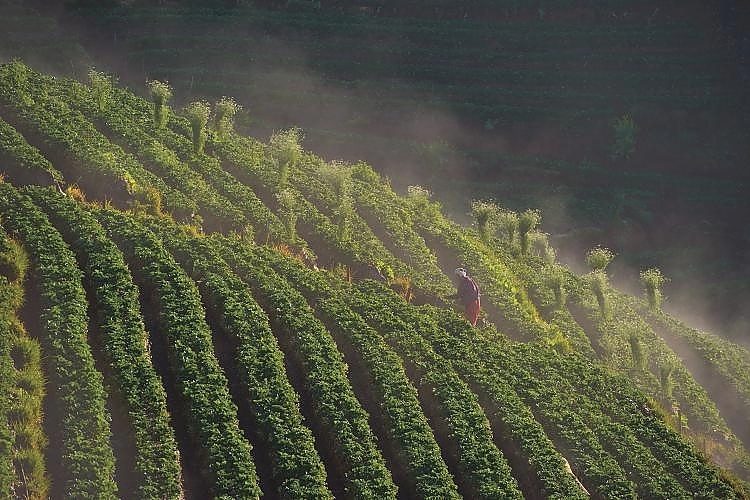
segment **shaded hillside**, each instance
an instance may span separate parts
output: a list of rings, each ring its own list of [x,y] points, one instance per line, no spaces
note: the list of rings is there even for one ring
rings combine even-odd
[[[144,1],[129,8],[84,8],[59,11],[64,26],[76,31],[101,67],[118,74],[122,81],[139,90],[146,78],[166,79],[175,87],[180,104],[201,96],[233,95],[246,107],[236,120],[242,133],[267,138],[276,130],[301,126],[308,146],[328,158],[368,161],[403,193],[408,184],[420,183],[437,193],[451,215],[463,221],[471,198],[493,198],[514,211],[540,207],[561,257],[580,271],[584,249],[600,243],[615,249],[620,256],[611,269],[616,282],[635,294],[639,287],[633,269],[659,265],[670,278],[667,307],[686,315],[694,326],[714,326],[741,340],[747,331],[748,236],[740,225],[748,213],[748,183],[747,56],[742,40],[747,28],[747,10],[741,2],[646,2],[642,1],[462,2],[458,11],[451,3],[387,2],[227,2],[203,8],[201,2],[175,2],[156,7]],[[636,124],[635,148],[629,156],[615,159],[615,121],[627,116]]]
[[[28,411],[18,411],[15,398],[4,397],[0,417],[6,419],[0,489],[19,493],[34,476],[52,497],[141,498],[591,498],[747,498],[750,397],[750,355],[744,348],[687,327],[641,298],[620,293],[605,280],[592,288],[593,274],[579,275],[558,263],[546,236],[533,224],[514,233],[461,225],[447,217],[429,191],[415,184],[402,196],[367,163],[329,162],[304,148],[294,130],[280,131],[265,142],[234,132],[230,122],[214,119],[225,102],[162,110],[94,70],[86,81],[55,77],[16,61],[0,65],[0,144],[3,178],[0,188],[0,311],[13,327],[3,331],[2,390],[30,400]],[[477,329],[465,321],[452,300],[452,269],[464,265],[482,286],[483,314]],[[44,398],[15,373],[35,365],[48,381]],[[28,336],[41,349],[40,362],[11,346]],[[368,279],[366,267],[374,262],[390,277],[385,284]]]

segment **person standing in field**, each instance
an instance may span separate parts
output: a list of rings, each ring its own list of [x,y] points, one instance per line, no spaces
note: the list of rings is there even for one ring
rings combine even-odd
[[[476,326],[477,321],[480,310],[480,291],[479,287],[473,279],[468,274],[464,268],[458,268],[454,271],[458,281],[457,292],[449,298],[456,298],[460,301],[464,308],[464,317],[474,326]]]

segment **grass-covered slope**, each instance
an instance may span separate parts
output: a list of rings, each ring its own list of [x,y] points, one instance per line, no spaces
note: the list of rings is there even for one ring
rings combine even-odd
[[[750,364],[746,350],[689,328],[641,298],[623,294],[604,281],[600,289],[555,261],[553,248],[537,229],[511,234],[463,226],[449,219],[426,189],[415,186],[402,196],[368,165],[326,161],[303,148],[295,131],[279,131],[267,143],[204,123],[195,129],[191,113],[166,109],[166,123],[159,122],[151,102],[93,71],[88,82],[52,77],[17,61],[0,66],[0,110],[4,180],[0,185],[0,390],[10,395],[0,414],[9,423],[0,434],[0,487],[18,497],[24,490],[54,497],[220,498],[747,498],[750,462],[746,453],[749,381],[742,375]],[[471,328],[451,299],[453,268],[466,266],[482,286],[484,307],[479,327]],[[371,281],[365,269],[375,262],[387,276],[387,283]],[[735,406],[727,404],[726,389],[736,396]]]

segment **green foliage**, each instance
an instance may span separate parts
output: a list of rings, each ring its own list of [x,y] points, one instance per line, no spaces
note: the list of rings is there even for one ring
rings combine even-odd
[[[56,227],[71,244],[83,271],[85,286],[93,299],[91,303],[92,322],[99,337],[96,342],[103,345],[116,382],[116,390],[123,396],[134,430],[136,446],[136,461],[142,483],[134,485],[144,498],[178,498],[181,493],[179,478],[181,473],[175,436],[169,421],[165,390],[150,360],[149,340],[140,310],[139,293],[126,266],[123,256],[93,216],[76,203],[52,190],[38,190],[29,191],[35,202],[44,209]]]
[[[628,159],[635,150],[636,144],[636,138],[637,128],[630,114],[626,114],[617,119],[613,122],[614,142],[611,149],[611,154],[613,159]]]
[[[116,81],[115,77],[102,72],[97,71],[93,68],[90,68],[88,72],[89,83],[92,89],[93,94],[97,107],[98,113],[104,113],[111,101],[113,92],[113,86],[115,85]]]
[[[210,116],[211,111],[210,104],[205,101],[195,101],[190,103],[185,107],[184,112],[191,126],[192,132],[193,151],[197,154],[202,154],[206,139],[205,128]]]
[[[162,335],[170,370],[174,376],[178,397],[185,410],[191,444],[197,450],[198,466],[210,486],[212,495],[217,498],[259,498],[260,492],[250,445],[239,426],[237,407],[230,394],[226,377],[216,357],[211,334],[198,289],[156,236],[130,215],[112,209],[100,209],[94,214],[122,252],[141,292],[151,302],[146,306],[152,313],[153,331]]]
[[[491,237],[495,231],[500,211],[499,207],[492,201],[473,200],[471,206],[471,213],[477,228],[481,240],[486,243],[489,243]]]
[[[280,498],[310,498],[327,499],[331,496],[325,485],[326,477],[325,470],[319,455],[315,448],[312,432],[305,426],[299,408],[299,397],[288,380],[284,365],[284,357],[265,314],[253,297],[252,292],[221,257],[220,249],[244,245],[248,240],[230,239],[223,240],[191,236],[187,230],[157,219],[151,219],[146,222],[161,238],[184,269],[188,270],[198,286],[209,317],[222,318],[212,322],[216,342],[227,341],[237,344],[232,356],[236,360],[240,380],[249,397],[247,401],[253,415],[252,426],[258,429],[258,436],[269,449],[275,481]]]
[[[243,107],[232,98],[224,96],[220,100],[216,102],[214,107],[215,111],[213,122],[215,136],[218,141],[223,141],[227,140],[233,131],[234,117]]]
[[[153,112],[154,122],[154,126],[158,129],[164,128],[166,124],[168,116],[167,111],[167,103],[173,94],[172,87],[166,82],[155,80],[148,80],[147,84],[154,107]]]
[[[607,267],[615,257],[615,254],[610,250],[606,248],[598,246],[588,251],[586,255],[586,261],[590,268],[594,272],[600,272],[604,273]]]
[[[607,291],[609,287],[609,281],[604,271],[600,269],[598,269],[591,272],[588,277],[590,287],[596,298],[601,315],[606,317],[608,313],[608,308]]]
[[[541,221],[541,212],[536,209],[527,209],[518,216],[518,229],[521,251],[522,255],[527,255],[530,247],[530,232],[535,229]]]
[[[551,289],[554,295],[555,300],[555,304],[558,309],[562,309],[565,305],[566,301],[565,278],[565,270],[559,265],[551,265],[546,269],[545,276],[545,282]]]
[[[662,297],[661,288],[668,279],[664,276],[658,268],[651,268],[640,272],[640,282],[644,285],[646,297],[651,310],[658,310],[661,305]]]
[[[101,373],[97,371],[87,338],[87,304],[81,281],[81,273],[71,252],[59,234],[51,225],[46,217],[26,198],[9,185],[0,184],[0,213],[7,228],[21,239],[29,250],[31,264],[38,274],[41,314],[40,323],[43,327],[43,343],[47,355],[50,383],[56,388],[55,399],[61,410],[60,466],[63,476],[61,487],[68,498],[116,498],[117,488],[114,478],[115,468],[113,451],[110,445],[110,428],[105,412],[105,395]]]
[[[376,186],[381,184],[381,177],[379,173],[372,168],[371,166],[364,162],[361,161],[354,164],[352,168],[352,177],[365,183],[374,188]]]
[[[294,190],[290,188],[286,188],[277,193],[276,197],[279,208],[279,216],[284,225],[289,241],[294,241],[296,238],[296,226],[300,213],[300,202],[298,193]]]
[[[659,365],[659,381],[663,399],[670,402],[674,399],[673,395],[674,383],[673,375],[675,367],[672,362],[666,361]]]
[[[302,155],[302,148],[301,143],[303,139],[303,134],[301,129],[297,128],[292,128],[287,130],[274,133],[269,140],[268,148],[268,152],[272,161],[278,172],[277,183],[277,188],[282,188],[287,186],[290,172],[299,160]]]
[[[517,213],[509,210],[501,210],[498,216],[498,229],[505,241],[509,244],[513,244],[518,233],[519,227],[519,217]]]
[[[354,211],[352,192],[352,167],[347,165],[342,162],[333,161],[333,162],[321,164],[318,169],[319,174],[331,189],[333,196],[332,210],[333,214],[333,221],[337,228],[337,232],[336,236],[339,241],[343,241],[348,237],[349,221]]]
[[[0,275],[4,276],[11,282],[19,282],[23,280],[29,265],[29,261],[28,256],[19,242],[11,238],[0,238]]]
[[[636,370],[641,371],[645,370],[647,360],[644,352],[643,351],[643,346],[640,338],[637,332],[632,332],[629,336],[629,341],[631,350],[631,354],[633,359],[633,366]]]

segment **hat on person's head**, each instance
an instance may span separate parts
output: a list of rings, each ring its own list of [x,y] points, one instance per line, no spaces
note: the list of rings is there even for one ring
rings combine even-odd
[[[454,271],[457,276],[466,277],[467,275],[467,271],[463,268],[458,268]]]

